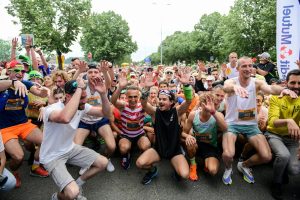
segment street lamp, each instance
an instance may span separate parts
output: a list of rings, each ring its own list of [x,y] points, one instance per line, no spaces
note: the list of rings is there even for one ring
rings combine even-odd
[[[162,11],[160,8],[160,16],[161,22],[160,26],[161,24],[160,31],[161,36],[160,47],[161,45],[160,52],[160,63],[162,66],[163,62],[163,47],[162,32]],[[165,4],[158,4],[161,6],[166,5],[164,6],[169,6],[173,4],[167,3]],[[152,2],[152,5],[158,5],[157,2]]]

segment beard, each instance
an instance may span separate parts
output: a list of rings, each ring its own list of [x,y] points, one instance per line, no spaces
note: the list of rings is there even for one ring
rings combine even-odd
[[[300,93],[300,88],[295,88],[287,87],[288,89],[294,91],[298,96]]]

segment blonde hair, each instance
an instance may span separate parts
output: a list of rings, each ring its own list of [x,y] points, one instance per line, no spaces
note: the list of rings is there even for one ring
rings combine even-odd
[[[60,70],[56,71],[52,74],[52,79],[54,82],[57,78],[59,76],[63,78],[65,82],[68,82],[70,79],[68,74],[67,73],[67,72]]]

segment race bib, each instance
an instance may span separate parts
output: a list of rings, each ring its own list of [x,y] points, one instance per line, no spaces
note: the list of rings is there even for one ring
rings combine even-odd
[[[87,103],[93,106],[97,106],[100,105],[100,100],[99,102],[100,98],[99,96],[94,96],[96,97],[92,96],[91,98],[90,96],[87,100]]]
[[[195,137],[196,137],[197,141],[206,143],[210,143],[212,138],[212,135],[208,133],[194,133]]]
[[[21,98],[17,99],[8,99],[6,104],[5,106],[5,110],[22,110],[22,109],[24,105],[24,99],[20,99]]]
[[[243,110],[238,110],[238,119],[243,121],[254,120],[255,118],[255,108],[251,108],[253,109]]]

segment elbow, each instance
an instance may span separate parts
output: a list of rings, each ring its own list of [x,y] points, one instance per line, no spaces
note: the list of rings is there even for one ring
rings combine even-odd
[[[59,117],[59,122],[65,124],[67,124],[71,122],[71,118],[68,117],[64,115],[61,115],[60,119]]]

